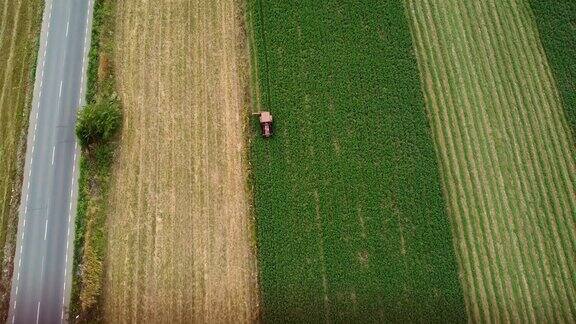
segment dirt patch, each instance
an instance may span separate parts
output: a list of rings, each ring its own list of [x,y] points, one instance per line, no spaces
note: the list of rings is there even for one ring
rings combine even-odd
[[[110,322],[251,322],[259,318],[255,246],[247,180],[246,131],[248,80],[249,69],[245,35],[243,29],[243,7],[236,1],[151,1],[130,0],[119,3],[116,31],[116,51],[113,58],[119,92],[124,108],[124,123],[117,160],[114,169],[108,224],[109,240],[104,295],[105,319]]]

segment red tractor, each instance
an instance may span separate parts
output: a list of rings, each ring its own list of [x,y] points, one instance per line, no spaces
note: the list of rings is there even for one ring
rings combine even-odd
[[[259,120],[261,128],[262,136],[265,138],[269,138],[272,136],[273,132],[273,120],[272,116],[270,112],[264,111],[259,113],[255,113],[255,115],[259,115]]]

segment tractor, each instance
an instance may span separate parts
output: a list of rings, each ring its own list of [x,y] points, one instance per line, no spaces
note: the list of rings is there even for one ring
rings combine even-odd
[[[262,136],[265,138],[269,138],[272,136],[273,132],[273,119],[271,113],[267,111],[263,111],[261,112],[255,113],[252,115],[258,115],[261,129]]]

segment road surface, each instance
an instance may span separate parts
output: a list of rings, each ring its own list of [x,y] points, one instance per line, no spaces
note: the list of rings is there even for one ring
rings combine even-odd
[[[84,104],[87,60],[90,40],[93,0],[46,0],[42,25],[32,106],[30,117],[16,251],[8,323],[61,323],[67,319],[66,310],[70,297],[75,212],[77,196],[78,160],[79,151],[74,134],[74,128],[78,108]]]

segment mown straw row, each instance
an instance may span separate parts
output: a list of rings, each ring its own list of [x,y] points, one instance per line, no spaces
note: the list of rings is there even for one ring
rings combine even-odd
[[[576,210],[574,145],[563,114],[561,103],[528,8],[524,1],[493,0],[478,2],[446,1],[419,1],[407,0],[407,7],[410,17],[428,110],[441,163],[445,195],[448,199],[469,316],[474,321],[572,322],[576,314],[576,226],[574,217]]]

